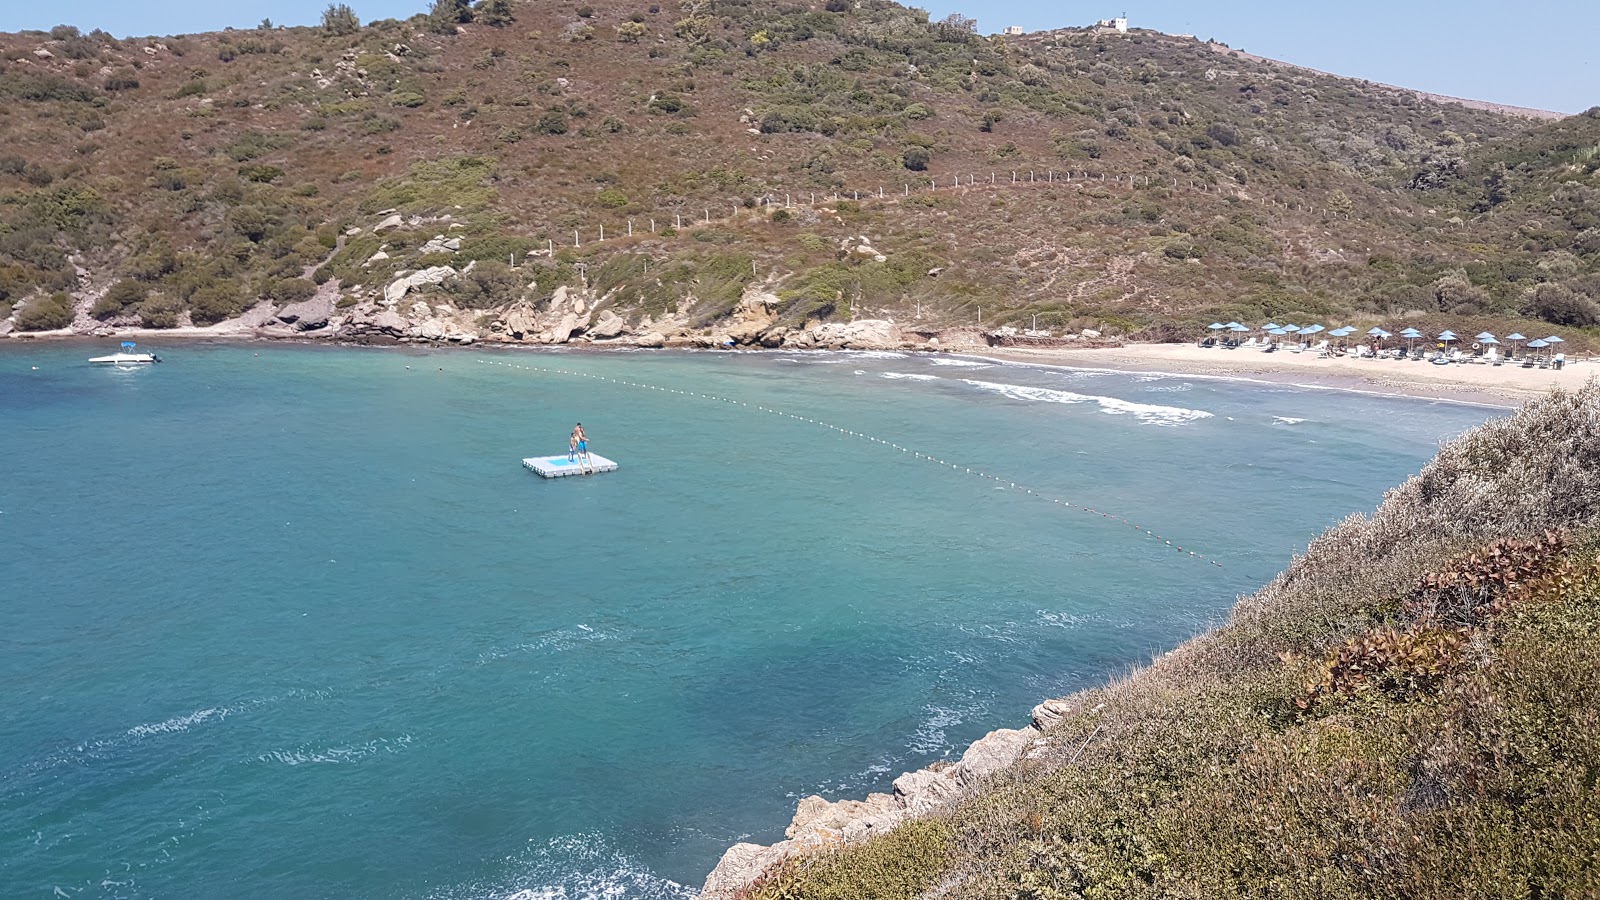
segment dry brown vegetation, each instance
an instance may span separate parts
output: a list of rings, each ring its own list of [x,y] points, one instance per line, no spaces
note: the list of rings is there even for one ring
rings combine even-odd
[[[1426,315],[1512,324],[1528,314],[1576,328],[1600,318],[1600,232],[1594,219],[1600,119],[1585,116],[1547,125],[1218,53],[1213,46],[1147,32],[1111,37],[1070,30],[1014,40],[989,39],[883,0],[844,3],[710,0],[693,3],[500,3],[461,27],[424,16],[346,27],[243,30],[165,39],[122,39],[71,30],[0,36],[0,301],[17,305],[69,289],[92,305],[119,278],[147,287],[139,303],[100,306],[100,316],[167,321],[175,309],[210,322],[287,291],[286,280],[338,277],[347,289],[432,262],[414,252],[442,227],[434,222],[340,243],[347,228],[370,228],[382,210],[454,217],[475,258],[498,259],[584,239],[546,262],[542,292],[622,255],[652,258],[681,279],[620,278],[619,297],[697,294],[695,280],[737,256],[780,278],[795,315],[923,311],[933,321],[1093,321],[1126,331],[1161,321]],[[1138,174],[1150,183],[1007,183],[1009,172]],[[824,195],[843,188],[875,199],[781,209],[757,205],[762,198]],[[841,240],[864,233],[894,266],[839,254]],[[978,182],[960,190],[904,195],[904,186],[960,177]],[[516,300],[515,285],[481,295],[484,306]],[[633,220],[638,236],[592,243],[601,226],[619,236]],[[364,264],[386,242],[389,261]],[[667,229],[676,214],[697,225]]]
[[[1048,746],[939,818],[939,827],[793,864],[750,896],[800,898],[1143,898],[1591,897],[1600,879],[1600,447],[1600,382],[1578,392],[1558,394],[1474,431],[1445,448],[1419,475],[1392,491],[1373,517],[1355,516],[1324,534],[1265,589],[1239,603],[1229,624],[1174,651],[1127,679],[1076,698],[1076,710],[1048,733]]]

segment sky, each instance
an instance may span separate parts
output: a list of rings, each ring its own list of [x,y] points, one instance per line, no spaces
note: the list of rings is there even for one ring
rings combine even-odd
[[[1014,24],[1031,31],[1086,24],[1126,12],[1132,26],[1213,39],[1248,52],[1338,74],[1448,95],[1574,113],[1600,105],[1600,3],[1595,0],[1525,0],[1514,4],[1484,0],[1309,0],[1233,0],[1227,2],[1184,0],[1066,0],[933,0],[924,4],[936,20],[954,11],[978,19],[980,31],[992,33]],[[48,4],[8,0],[0,4],[0,32],[47,28],[64,22],[88,30],[99,27],[118,36],[185,33],[255,26],[266,18],[283,25],[316,24],[328,0],[160,0],[135,4],[122,0],[57,0]],[[346,0],[363,20],[407,17],[426,8],[428,0]]]

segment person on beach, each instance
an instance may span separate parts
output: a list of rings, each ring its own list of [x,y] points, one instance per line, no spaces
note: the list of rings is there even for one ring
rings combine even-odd
[[[575,431],[569,438],[569,452],[568,459],[569,463],[573,462],[576,458],[578,443],[577,432]]]

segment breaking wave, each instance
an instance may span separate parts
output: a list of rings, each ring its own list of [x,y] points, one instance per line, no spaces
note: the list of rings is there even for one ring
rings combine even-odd
[[[1137,403],[1110,397],[1082,394],[1073,392],[969,379],[962,379],[966,384],[1013,399],[1029,401],[1071,404],[1096,403],[1102,412],[1113,415],[1132,415],[1144,424],[1163,426],[1176,426],[1211,417],[1212,413],[1187,408]]]

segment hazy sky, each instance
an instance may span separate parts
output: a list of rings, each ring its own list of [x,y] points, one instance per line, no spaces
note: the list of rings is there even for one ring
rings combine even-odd
[[[936,19],[955,11],[978,18],[981,30],[992,33],[1012,24],[1035,30],[1082,24],[1126,12],[1134,26],[1216,39],[1243,50],[1335,73],[1451,95],[1575,113],[1600,104],[1600,66],[1595,63],[1600,37],[1600,3],[1595,0],[1525,0],[1516,4],[1483,0],[1359,0],[1292,2],[1265,0],[1199,3],[1190,0],[1108,0],[1108,4],[1038,0],[939,0],[926,6]],[[279,24],[313,24],[328,0],[158,0],[137,4],[122,0],[56,0],[50,4],[8,0],[0,5],[0,30],[45,29],[64,22],[89,30],[98,27],[118,35],[174,34],[256,25],[265,17]],[[347,0],[363,20],[406,17],[425,8],[428,0]]]

